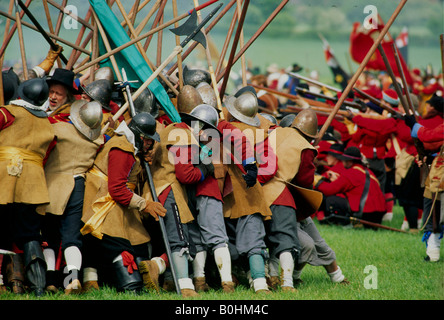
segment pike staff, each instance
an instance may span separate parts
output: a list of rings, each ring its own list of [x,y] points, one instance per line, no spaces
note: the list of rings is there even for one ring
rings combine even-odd
[[[386,34],[396,18],[408,0],[401,0],[394,12],[387,23],[384,27],[361,63],[358,69],[350,80],[347,86],[344,90],[341,96],[335,106],[332,112],[327,119],[319,132],[315,140],[313,145],[317,145],[325,133],[327,129],[330,125],[335,115],[343,103],[367,64]]]

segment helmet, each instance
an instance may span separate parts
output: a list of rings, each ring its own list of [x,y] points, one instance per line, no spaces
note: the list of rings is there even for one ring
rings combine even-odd
[[[197,106],[188,114],[180,113],[181,117],[184,122],[189,123],[196,120],[202,123],[202,127],[206,126],[218,130],[217,128],[219,120],[218,112],[215,108],[207,104],[201,104]]]
[[[103,79],[99,79],[92,82],[86,86],[82,87],[85,93],[92,99],[99,102],[105,109],[110,110],[109,106],[111,99],[112,87],[108,80]]]
[[[8,69],[10,70],[4,71],[2,72],[3,88],[4,100],[6,105],[10,103],[8,102],[17,98],[17,90],[20,83],[19,77],[17,75],[13,70],[13,68]]]
[[[279,123],[280,126],[283,127],[290,127],[291,123],[292,123],[296,116],[296,114],[292,113],[290,114],[288,114],[281,119]]]
[[[249,125],[257,127],[260,125],[260,121],[257,116],[258,106],[258,101],[256,95],[250,91],[244,91],[239,97],[229,96],[225,102],[227,109],[232,116],[238,120]]]
[[[217,98],[214,90],[211,86],[211,85],[206,82],[201,82],[195,87],[202,98],[204,104],[212,105],[215,109],[217,106]]]
[[[194,87],[196,87],[199,83],[204,82],[211,83],[211,78],[210,73],[204,70],[196,69],[189,69],[186,65],[183,69],[183,73],[184,85],[190,85]]]
[[[197,89],[190,85],[184,85],[180,92],[179,93],[177,99],[177,105],[179,113],[189,113],[197,106],[204,103],[202,98]]]
[[[307,136],[311,138],[315,138],[317,134],[318,126],[318,122],[316,112],[310,108],[303,110],[297,114],[297,115],[290,126],[291,127],[297,129],[302,133]]]
[[[101,105],[97,101],[93,101],[89,102],[85,100],[76,100],[71,106],[70,110],[70,114],[69,118],[80,133],[81,133],[85,136],[92,141],[96,139],[100,136],[101,129],[101,125],[103,114]]]
[[[156,130],[156,121],[154,117],[150,114],[146,112],[142,112],[135,115],[132,119],[128,125],[128,128],[132,131],[135,136],[135,142],[136,146],[139,150],[143,148],[143,143],[139,137],[150,138],[158,142],[160,141],[160,137]]]
[[[269,121],[273,123],[275,125],[277,125],[277,119],[273,116],[271,114],[265,113],[260,113],[261,116],[265,118]]]
[[[114,74],[111,68],[109,67],[102,67],[95,71],[94,75],[94,79],[97,80],[103,80],[101,79],[107,80],[110,84],[112,88],[114,84]]]
[[[135,100],[133,101],[136,112],[136,114],[138,113],[142,113],[144,112],[149,113],[155,118],[158,116],[159,112],[159,108],[155,98],[149,88],[145,88]]]
[[[18,96],[22,99],[31,104],[35,106],[41,106],[48,99],[49,93],[49,88],[47,83],[44,79],[40,78],[35,78],[22,82],[18,88]]]

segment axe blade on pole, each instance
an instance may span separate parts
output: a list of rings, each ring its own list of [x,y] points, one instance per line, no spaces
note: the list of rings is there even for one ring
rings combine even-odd
[[[211,19],[222,6],[222,3],[216,7],[203,19],[199,25],[197,25],[197,12],[194,8],[191,14],[187,21],[180,26],[176,28],[170,29],[170,31],[179,36],[187,36],[180,45],[183,49],[189,41],[193,40],[201,44],[206,49],[206,39],[204,35],[201,30],[204,25]]]

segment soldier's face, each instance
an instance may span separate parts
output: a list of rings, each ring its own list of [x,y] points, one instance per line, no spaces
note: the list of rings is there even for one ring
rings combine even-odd
[[[338,159],[332,155],[328,154],[327,155],[325,159],[328,165],[331,166],[335,165],[338,161]]]
[[[346,169],[351,168],[353,165],[353,161],[351,160],[342,160],[343,164]]]
[[[64,85],[58,84],[52,84],[49,89],[49,106],[51,110],[54,110],[66,103],[68,98],[67,95],[68,94],[67,90]]]
[[[152,147],[154,143],[154,141],[153,139],[141,137],[141,139],[143,142],[143,152],[144,154],[149,151]]]

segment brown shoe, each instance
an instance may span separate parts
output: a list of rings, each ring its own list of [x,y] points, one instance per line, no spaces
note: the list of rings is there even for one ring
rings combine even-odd
[[[82,287],[82,293],[87,293],[92,291],[99,290],[99,285],[97,281],[85,281]]]
[[[1,284],[0,287],[0,295],[8,292],[7,287],[5,285]]]
[[[296,288],[288,286],[282,286],[281,288],[283,292],[291,292],[296,293],[298,290]]]
[[[198,297],[199,295],[195,290],[191,289],[181,289],[181,293],[184,298],[191,297]]]
[[[225,281],[223,282],[222,283],[222,288],[223,292],[227,293],[231,293],[235,292],[235,283],[231,281]]]
[[[266,295],[271,294],[271,291],[267,289],[261,289],[254,292],[257,294],[262,295]]]
[[[75,279],[66,287],[65,291],[65,295],[78,294],[82,293],[82,287],[80,282],[78,279]]]
[[[142,275],[144,287],[148,289],[153,289],[159,292],[159,268],[155,261],[145,260],[143,261],[138,264],[140,274]]]
[[[195,291],[200,292],[206,292],[210,290],[210,288],[208,284],[206,282],[206,278],[204,277],[195,277],[197,278],[193,278],[193,283],[195,287]]]
[[[58,289],[55,285],[48,285],[45,289],[47,293],[54,294],[58,293],[59,290]]]
[[[14,280],[10,282],[11,291],[15,294],[25,294],[26,290],[24,285],[22,281],[18,280]]]

